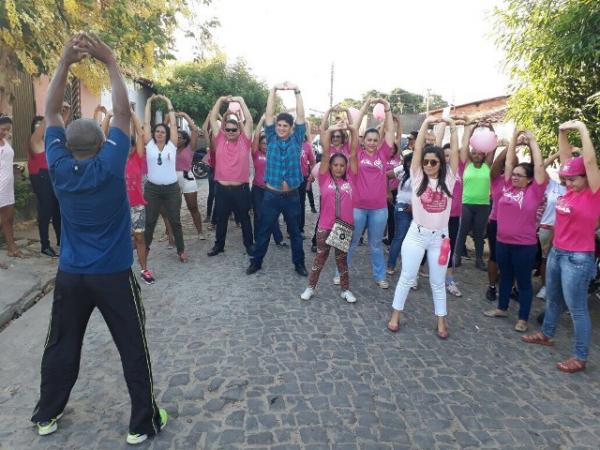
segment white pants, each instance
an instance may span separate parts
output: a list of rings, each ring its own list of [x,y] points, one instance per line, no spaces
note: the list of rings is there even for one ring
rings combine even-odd
[[[415,285],[418,271],[426,250],[429,270],[429,278],[436,316],[447,316],[445,280],[447,265],[441,266],[438,262],[443,236],[448,236],[448,230],[431,230],[418,225],[413,221],[410,226],[401,248],[402,270],[394,295],[393,308],[402,312],[411,287]]]

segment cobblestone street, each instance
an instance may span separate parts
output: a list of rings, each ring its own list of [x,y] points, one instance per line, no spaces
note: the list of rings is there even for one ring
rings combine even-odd
[[[427,279],[421,277],[419,290],[410,293],[400,331],[394,335],[385,329],[398,273],[389,279],[392,285],[387,291],[377,287],[372,279],[367,245],[359,247],[349,282],[358,302],[352,306],[339,298],[339,287],[332,284],[334,265],[332,256],[324,268],[316,296],[310,301],[299,300],[307,281],[294,272],[289,250],[271,246],[261,271],[251,277],[244,274],[249,260],[242,250],[241,232],[231,221],[225,253],[208,259],[206,252],[213,246],[213,232],[207,241],[197,241],[185,205],[182,214],[190,263],[181,265],[166,244],[155,239],[149,261],[157,281],[153,286],[142,285],[157,401],[171,416],[163,433],[139,447],[143,449],[180,449],[361,450],[481,448],[528,449],[600,449],[600,300],[590,302],[595,328],[588,370],[571,376],[555,370],[555,364],[570,355],[572,333],[570,317],[563,316],[555,348],[522,344],[514,328],[517,304],[511,303],[509,320],[484,318],[482,311],[491,305],[485,298],[486,275],[466,260],[457,275],[463,298],[448,298],[450,340],[441,342],[434,334],[433,304]],[[124,449],[130,405],[117,350],[99,313],[94,311],[84,342],[79,378],[56,434],[40,438],[29,421],[39,390],[39,368],[51,302],[51,294],[0,333],[0,449]],[[535,299],[529,329],[536,329],[535,319],[544,304]],[[304,241],[307,269],[313,263],[309,240]],[[207,181],[201,180],[201,204],[204,215]],[[312,230],[316,216],[307,211],[307,230]]]

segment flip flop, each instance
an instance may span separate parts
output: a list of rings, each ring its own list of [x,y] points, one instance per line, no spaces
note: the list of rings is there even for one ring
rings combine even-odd
[[[388,330],[393,333],[398,332],[399,328],[399,323],[398,323],[394,326],[395,325],[391,325],[388,321],[387,328]]]

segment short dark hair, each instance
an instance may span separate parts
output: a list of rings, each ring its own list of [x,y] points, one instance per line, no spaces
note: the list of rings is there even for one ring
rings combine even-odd
[[[283,121],[284,121],[290,125],[291,126],[295,125],[294,124],[294,119],[292,115],[286,112],[281,112],[283,113],[278,114],[276,118],[276,122]]]
[[[376,133],[379,137],[380,133],[379,130],[375,128],[368,128],[364,133],[363,137],[364,136],[365,137],[370,133]]]
[[[412,139],[416,139],[418,135],[418,131],[411,131],[409,134],[409,139],[412,138]]]
[[[451,146],[450,143],[447,143],[443,145],[442,150],[450,149]]]
[[[44,118],[43,116],[37,115],[33,117],[31,124],[31,134],[33,134],[36,128],[36,124],[37,126]]]
[[[0,114],[0,125],[11,124],[12,126],[12,119],[8,116]]]
[[[184,142],[185,142],[184,147],[190,144],[191,139],[189,134],[187,131],[183,130],[178,130],[178,134],[180,134]]]
[[[165,127],[166,137],[166,142],[169,142],[170,138],[170,129],[166,124],[162,123],[158,123],[153,126],[151,131],[152,133],[152,141],[153,139],[156,144],[156,141],[154,137],[156,129],[162,126],[164,129]]]
[[[534,176],[534,165],[531,163],[525,162],[523,162],[518,164],[514,167],[519,167],[523,168],[526,174],[527,178],[533,178]]]

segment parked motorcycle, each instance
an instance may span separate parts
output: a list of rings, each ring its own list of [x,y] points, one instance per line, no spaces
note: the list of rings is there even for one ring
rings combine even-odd
[[[192,163],[192,173],[196,179],[202,179],[207,178],[210,170],[210,166],[204,161],[204,159],[207,153],[206,149],[202,148],[194,152]]]

